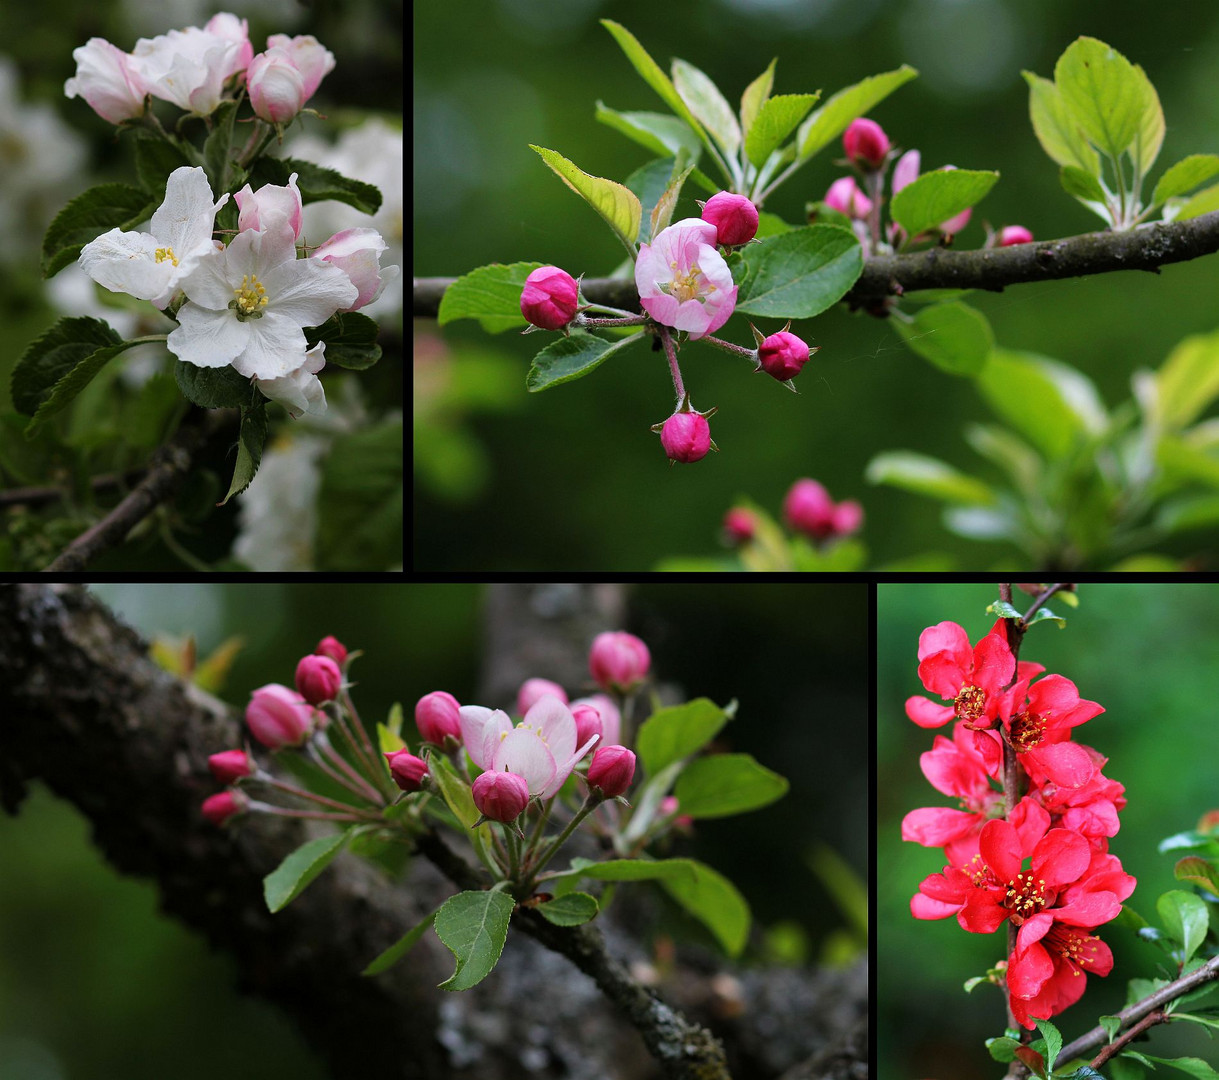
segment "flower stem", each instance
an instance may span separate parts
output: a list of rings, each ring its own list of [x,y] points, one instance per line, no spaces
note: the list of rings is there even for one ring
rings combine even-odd
[[[705,343],[722,350],[728,352],[753,360],[756,354],[756,350],[749,349],[710,335],[706,335],[700,340]]]
[[[599,792],[591,791],[583,804],[565,828],[539,855],[532,868],[534,873],[540,871],[558,851],[586,816],[603,801],[603,797]]]
[[[618,318],[591,318],[581,314],[576,320],[578,326],[605,327],[621,327],[644,324],[648,321],[647,317],[642,315],[632,315],[628,314],[624,317]]]
[[[360,812],[359,808],[353,807],[349,805],[275,779],[267,774],[258,774],[253,778],[259,783],[270,786],[301,799],[308,800],[349,812]]]
[[[677,360],[676,349],[668,328],[662,325],[658,329],[668,360],[679,408],[685,396],[685,390]]]
[[[345,785],[357,791],[371,802],[375,804],[383,804],[385,800],[382,794],[372,787],[334,748],[324,732],[319,732],[315,737],[314,742],[326,755],[332,764],[348,777],[351,782]]]

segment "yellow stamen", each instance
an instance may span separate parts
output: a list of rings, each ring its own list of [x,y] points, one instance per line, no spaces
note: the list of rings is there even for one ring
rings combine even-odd
[[[234,290],[236,299],[234,305],[239,319],[254,317],[260,317],[262,313],[261,309],[267,306],[268,300],[265,294],[265,289],[255,276],[245,275],[242,281],[241,287]]]
[[[172,262],[175,267],[178,266],[178,260],[173,251],[172,247],[167,247],[163,248],[159,248],[155,250],[155,260],[158,264],[167,260]]]

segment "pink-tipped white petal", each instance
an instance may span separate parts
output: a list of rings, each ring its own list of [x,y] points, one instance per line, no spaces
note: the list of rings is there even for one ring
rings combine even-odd
[[[524,778],[528,784],[530,795],[540,794],[551,784],[556,772],[555,759],[541,737],[534,730],[521,726],[510,732],[499,742],[494,751],[491,767],[496,772],[507,770]]]
[[[463,743],[473,763],[485,771],[490,768],[494,750],[502,735],[506,735],[511,729],[511,722],[503,710],[493,710],[480,706],[462,706],[459,711],[459,721]]]

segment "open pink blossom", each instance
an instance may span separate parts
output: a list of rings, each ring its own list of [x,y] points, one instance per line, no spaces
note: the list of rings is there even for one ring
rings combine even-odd
[[[116,123],[143,115],[145,107],[146,84],[133,65],[131,57],[110,42],[95,36],[84,46],[76,48],[72,54],[77,66],[76,75],[65,82],[64,90],[67,97],[81,96],[98,115],[112,123]]]
[[[734,309],[738,290],[726,263],[716,248],[717,232],[716,226],[696,218],[688,218],[672,224],[655,237],[652,243],[642,245],[636,262],[635,279],[642,306],[657,322],[689,333],[691,339],[697,339],[718,329],[726,323]]]
[[[507,770],[520,776],[527,782],[530,795],[548,798],[556,793],[570,774],[574,766],[597,740],[595,735],[577,749],[577,724],[567,705],[553,694],[545,694],[532,705],[515,729],[506,713],[479,706],[463,706],[459,713],[462,740],[471,759],[481,770],[499,773]]]

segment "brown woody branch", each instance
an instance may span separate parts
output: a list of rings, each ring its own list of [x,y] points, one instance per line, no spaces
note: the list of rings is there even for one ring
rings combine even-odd
[[[1164,265],[1189,260],[1219,251],[1219,210],[1182,222],[1149,224],[1130,231],[1104,231],[1009,247],[966,251],[938,248],[907,254],[873,256],[865,261],[862,275],[843,299],[852,309],[873,306],[887,298],[927,289],[978,289],[998,292],[1011,285],[1134,269],[1156,272]],[[584,278],[581,289],[591,302],[637,311],[638,295],[632,279]],[[436,317],[442,295],[455,278],[414,278],[414,316]]]
[[[65,486],[47,486],[13,488],[0,492],[0,510],[18,506],[36,507],[59,501],[67,498],[68,492]],[[140,480],[145,474],[145,470],[139,469],[120,474],[108,474],[92,477],[89,482],[94,494],[102,494],[112,490],[126,488]]]

